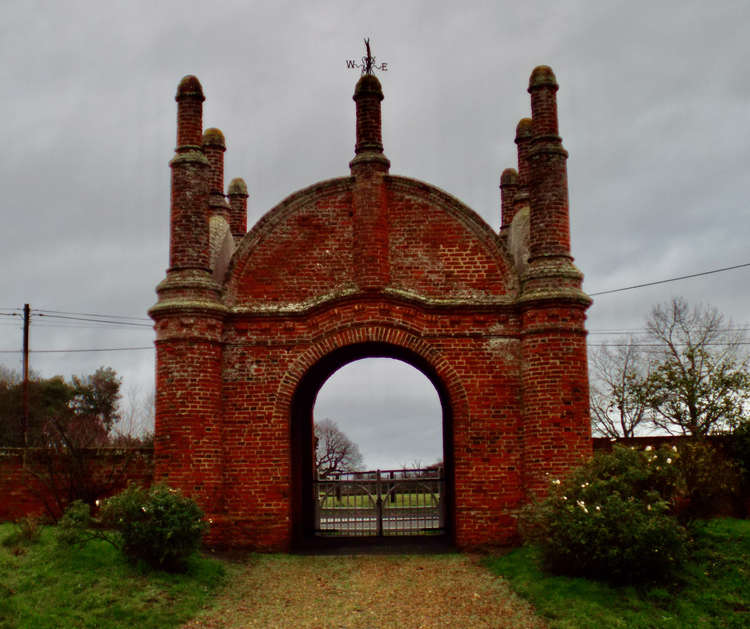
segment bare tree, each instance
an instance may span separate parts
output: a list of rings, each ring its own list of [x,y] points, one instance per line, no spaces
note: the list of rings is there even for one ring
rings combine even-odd
[[[155,410],[155,389],[147,390],[144,394],[138,386],[132,386],[128,389],[126,399],[120,403],[120,419],[114,427],[113,434],[111,438],[112,444],[118,447],[135,447],[153,445]]]
[[[656,362],[649,377],[648,401],[652,414],[653,423],[670,433],[700,436],[733,428],[742,421],[750,393],[750,378],[748,374],[748,357],[742,354],[743,335],[714,308],[704,306],[690,307],[683,298],[675,298],[670,302],[654,308],[647,323],[648,335],[660,345]]]
[[[650,364],[646,356],[631,337],[627,342],[611,350],[607,347],[598,348],[590,354],[590,370],[591,374],[590,395],[590,407],[592,426],[595,432],[610,438],[629,437],[635,436],[636,430],[648,422],[648,386],[650,371]]]
[[[332,475],[345,472],[360,470],[363,466],[363,459],[358,446],[347,437],[334,421],[330,419],[325,419],[314,424],[315,456],[315,463],[319,478],[324,479]]]

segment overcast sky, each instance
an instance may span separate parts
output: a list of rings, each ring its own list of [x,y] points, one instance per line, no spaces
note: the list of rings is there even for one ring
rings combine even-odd
[[[21,321],[16,308],[32,306],[31,350],[152,347],[153,335],[146,315],[168,262],[169,166],[175,143],[175,89],[182,75],[197,74],[206,94],[204,125],[220,127],[227,139],[226,181],[241,175],[249,186],[249,225],[293,191],[322,179],[347,175],[354,144],[354,104],[351,97],[358,73],[346,69],[345,60],[363,56],[362,37],[370,37],[376,59],[390,65],[380,76],[384,91],[383,138],[392,173],[428,181],[464,201],[495,229],[499,228],[499,174],[515,162],[514,130],[519,118],[529,115],[528,76],[536,65],[549,64],[558,76],[560,131],[567,150],[573,256],[586,277],[584,289],[595,292],[750,262],[748,191],[750,171],[750,3],[746,1],[436,2],[170,2],[41,2],[5,0],[0,6],[0,83],[2,228],[0,242],[0,362],[20,370]],[[315,415],[334,418],[358,442],[369,466],[389,467],[416,460],[428,463],[441,456],[439,406],[435,392],[419,373],[396,362],[380,360],[340,370],[322,389]],[[639,330],[653,305],[680,294],[691,302],[708,302],[741,325],[750,320],[750,267],[700,278],[598,297],[589,312],[590,343],[612,340],[601,332]],[[90,373],[99,365],[111,365],[123,377],[125,392],[153,388],[153,349],[127,351],[32,353],[30,366],[42,376]],[[134,317],[126,327],[55,318],[50,311]]]

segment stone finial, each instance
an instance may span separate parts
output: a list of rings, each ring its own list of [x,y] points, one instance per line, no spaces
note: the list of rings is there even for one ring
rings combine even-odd
[[[213,128],[206,129],[203,135],[203,145],[226,149],[225,137],[221,131],[217,128]]]
[[[500,186],[507,188],[517,184],[518,180],[518,174],[516,170],[512,168],[507,168],[502,172],[500,180]]]
[[[193,75],[187,75],[182,78],[178,86],[175,98],[178,102],[185,99],[191,99],[204,101],[205,99],[200,81]]]
[[[533,123],[531,118],[525,117],[518,122],[516,129],[516,142],[533,136]]]
[[[242,178],[235,178],[231,180],[228,189],[228,196],[238,196],[247,198],[249,196],[247,186],[245,182]]]
[[[534,68],[530,77],[528,90],[531,91],[540,87],[551,87],[556,91],[559,87],[554,73],[550,67],[546,65],[541,65]]]

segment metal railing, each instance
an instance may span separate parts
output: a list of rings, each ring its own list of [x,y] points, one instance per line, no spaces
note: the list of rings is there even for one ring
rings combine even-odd
[[[351,472],[313,481],[315,512],[315,533],[322,536],[367,536],[432,535],[445,533],[445,506],[443,469],[402,470],[380,470],[365,472]]]

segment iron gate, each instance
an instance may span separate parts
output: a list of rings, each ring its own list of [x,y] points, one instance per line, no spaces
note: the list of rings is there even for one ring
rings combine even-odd
[[[339,474],[335,478],[315,479],[313,483],[315,511],[315,533],[322,536],[365,536],[432,535],[445,533],[445,503],[443,469],[396,470],[380,470],[368,472],[354,472]]]

